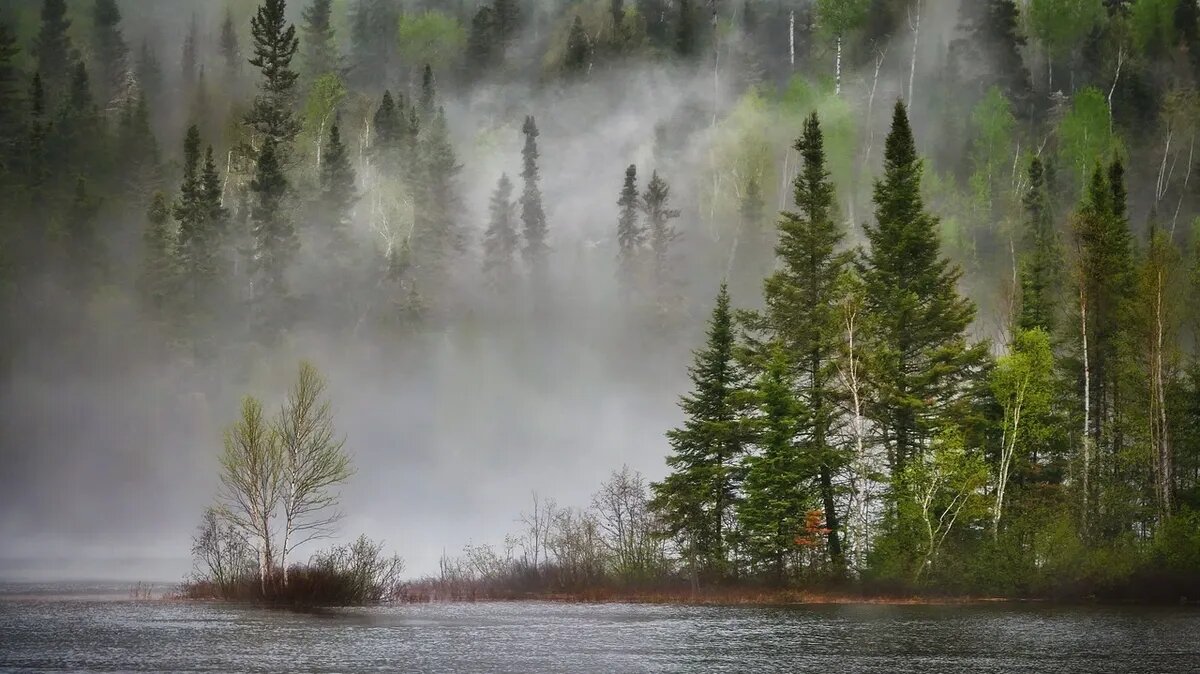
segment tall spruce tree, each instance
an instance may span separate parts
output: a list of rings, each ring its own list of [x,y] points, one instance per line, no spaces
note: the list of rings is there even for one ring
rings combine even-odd
[[[228,85],[236,91],[240,84],[242,68],[242,57],[237,33],[231,9],[227,7],[222,21],[219,39],[219,47],[221,55],[224,75]]]
[[[897,101],[885,151],[884,174],[874,187],[875,224],[865,226],[869,248],[859,265],[865,286],[866,307],[878,327],[871,344],[871,382],[877,394],[868,411],[881,434],[894,478],[901,475],[910,458],[922,456],[939,427],[951,419],[963,385],[984,357],[983,346],[968,346],[965,332],[974,316],[974,304],[958,295],[956,285],[962,272],[941,255],[937,231],[937,219],[925,210],[920,190],[922,169],[904,104]]]
[[[71,73],[71,58],[72,50],[68,30],[72,22],[67,17],[66,0],[43,0],[40,15],[40,27],[33,46],[32,55],[36,63],[36,70],[40,74],[43,87],[52,100],[57,99],[66,89]]]
[[[319,204],[327,231],[323,239],[331,256],[348,265],[357,261],[348,259],[351,253],[351,220],[353,207],[358,198],[355,173],[350,158],[348,149],[341,139],[339,124],[335,121],[331,126],[327,145],[321,157]]]
[[[188,100],[193,96],[200,66],[200,61],[198,52],[199,30],[198,18],[193,12],[190,23],[181,48],[180,71],[180,92],[183,99]]]
[[[525,141],[522,153],[523,167],[521,175],[524,184],[520,202],[524,242],[522,254],[530,273],[530,277],[536,292],[545,291],[549,248],[547,241],[548,229],[539,183],[540,176],[538,163],[539,155],[537,140],[539,133],[533,116],[526,116],[522,129]]]
[[[163,86],[161,65],[153,48],[148,39],[143,39],[139,52],[136,65],[136,75],[139,87],[147,99],[149,106],[153,109],[158,109],[162,100]]]
[[[492,7],[485,5],[477,10],[472,19],[466,49],[464,66],[470,79],[477,79],[493,68],[495,63],[496,45],[494,13]]]
[[[979,0],[960,4],[959,9],[959,28],[963,36],[951,42],[951,54],[963,82],[974,88],[980,96],[993,86],[999,86],[1008,100],[1012,102],[1019,118],[1025,119],[1031,115],[1032,89],[1029,72],[1022,61],[1021,50],[1027,43],[1022,32],[1020,12],[1014,0]]]
[[[254,176],[249,186],[253,200],[250,210],[253,247],[250,267],[253,283],[253,296],[260,335],[267,338],[286,324],[289,294],[286,276],[300,244],[284,202],[289,188],[278,149],[278,142],[273,136],[267,136],[258,157]]]
[[[590,69],[591,55],[591,47],[589,38],[585,30],[581,17],[577,15],[574,19],[568,36],[564,61],[564,68],[569,77],[577,78],[585,76]]]
[[[275,140],[276,161],[286,162],[291,142],[300,130],[300,124],[292,112],[298,75],[291,67],[291,61],[300,46],[294,25],[287,24],[285,16],[286,0],[263,0],[251,22],[251,30],[254,56],[248,62],[260,69],[262,78],[252,107],[247,116],[247,122],[258,135]]]
[[[836,474],[847,464],[847,458],[834,441],[839,421],[837,370],[841,351],[842,327],[838,307],[843,277],[853,257],[840,249],[844,235],[835,207],[836,194],[827,169],[823,135],[815,111],[805,122],[803,134],[794,146],[804,163],[792,186],[796,211],[782,213],[777,254],[781,268],[764,281],[765,311],[747,321],[769,337],[768,342],[782,345],[793,368],[792,384],[808,414],[797,426],[800,449],[818,471],[830,561],[839,573],[844,564],[834,485]]]
[[[418,181],[413,238],[413,255],[420,282],[427,287],[421,291],[428,294],[432,287],[440,287],[445,280],[452,254],[463,250],[466,244],[465,235],[460,222],[460,199],[455,181],[462,167],[458,163],[450,139],[444,111],[438,108],[430,123],[424,130],[420,144],[421,174]]]
[[[0,175],[7,173],[16,173],[19,167],[16,149],[20,138],[23,122],[22,108],[23,104],[20,78],[15,61],[20,51],[10,25],[0,19]]]
[[[805,535],[809,511],[818,504],[814,477],[817,471],[811,454],[800,448],[795,441],[808,412],[792,390],[794,365],[787,360],[787,349],[777,343],[766,346],[767,362],[751,390],[755,412],[748,422],[748,436],[759,451],[746,459],[746,473],[743,488],[746,497],[738,503],[737,512],[741,538],[754,570],[770,571],[777,583],[786,582],[789,561],[798,550],[797,539]]]
[[[312,0],[303,13],[303,46],[302,63],[305,79],[309,84],[322,75],[336,72],[338,68],[337,49],[335,39],[335,31],[332,24],[332,0]]]
[[[501,295],[511,292],[516,282],[514,259],[519,243],[515,220],[516,219],[515,206],[512,200],[513,186],[507,175],[502,175],[492,196],[489,209],[490,217],[484,240],[483,272],[491,290]]]
[[[637,167],[631,164],[626,170],[622,189],[617,203],[620,209],[617,226],[618,259],[618,280],[623,296],[628,297],[637,285],[639,273],[639,258],[646,239],[646,234],[640,220],[640,203],[637,182]]]
[[[92,13],[93,25],[93,47],[96,63],[96,88],[100,102],[106,106],[117,96],[123,92],[128,68],[127,58],[128,49],[120,28],[121,16],[116,0],[95,0]]]
[[[180,277],[181,307],[194,335],[211,317],[212,309],[221,298],[218,294],[218,287],[223,271],[220,261],[221,237],[225,214],[220,202],[221,183],[210,147],[201,161],[201,139],[198,127],[193,124],[187,131],[184,146],[183,179],[180,189],[180,195],[172,210],[178,223],[176,257]]]
[[[671,245],[678,238],[678,233],[671,222],[680,216],[680,210],[669,208],[670,188],[655,170],[641,198],[641,208],[648,236],[650,249],[652,254],[652,270],[654,287],[659,300],[665,300],[670,287],[673,282],[671,264]]]
[[[1055,331],[1061,280],[1062,256],[1045,181],[1045,171],[1040,159],[1034,156],[1028,170],[1028,184],[1022,199],[1025,212],[1025,230],[1023,234],[1020,275],[1020,308],[1017,318],[1017,327],[1023,330],[1042,329],[1051,335]]]
[[[164,194],[158,191],[152,199],[142,237],[142,263],[138,283],[144,309],[157,321],[165,320],[171,301],[176,277],[174,235],[170,225],[171,209]]]
[[[419,102],[420,118],[427,123],[432,119],[437,111],[437,101],[436,80],[431,65],[426,63],[423,68],[422,72]]]
[[[660,482],[654,483],[651,507],[658,512],[668,533],[676,538],[694,579],[721,580],[728,572],[732,532],[727,525],[736,507],[745,442],[740,398],[745,387],[745,376],[736,360],[733,321],[727,289],[722,283],[708,328],[706,346],[695,352],[693,366],[688,370],[694,390],[681,398],[680,406],[686,416],[683,426],[667,432],[672,451],[666,460],[671,472]]]

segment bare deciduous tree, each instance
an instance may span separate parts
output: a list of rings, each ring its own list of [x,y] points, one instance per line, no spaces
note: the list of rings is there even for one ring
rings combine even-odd
[[[349,457],[344,450],[344,439],[335,438],[331,404],[325,397],[326,384],[323,378],[309,362],[302,362],[298,377],[273,427],[281,448],[283,490],[282,494],[283,538],[279,551],[279,560],[283,570],[283,582],[286,587],[288,580],[287,557],[296,548],[312,540],[330,536],[336,523],[343,517],[337,507],[340,495],[336,488],[353,474]]]
[[[270,521],[278,505],[283,477],[281,447],[277,433],[264,419],[262,403],[248,395],[242,402],[241,418],[224,433],[224,450],[220,460],[222,468],[221,483],[222,516],[249,541],[258,553],[260,582],[264,593],[273,573],[274,554]]]

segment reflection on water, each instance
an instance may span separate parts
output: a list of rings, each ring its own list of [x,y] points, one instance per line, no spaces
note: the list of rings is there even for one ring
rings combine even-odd
[[[1200,670],[1200,611],[1190,608],[1090,608],[998,605],[955,607],[812,606],[747,608],[516,603],[400,606],[301,613],[274,611],[219,604],[130,600],[112,587],[107,600],[67,598],[50,586],[35,591],[0,588],[0,671],[201,671],[356,672],[379,671],[442,672],[850,672],[991,673],[1008,672],[1192,674]]]

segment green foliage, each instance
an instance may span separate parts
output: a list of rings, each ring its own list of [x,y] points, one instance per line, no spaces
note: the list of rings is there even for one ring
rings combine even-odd
[[[326,75],[335,75],[338,68],[338,57],[334,30],[331,19],[332,9],[332,0],[313,0],[303,11],[303,49],[301,60],[306,80],[311,82]]]
[[[739,414],[739,391],[743,389],[745,376],[734,359],[734,335],[728,291],[722,284],[709,325],[706,347],[695,353],[694,362],[689,371],[694,391],[681,399],[680,405],[686,416],[684,425],[667,433],[673,450],[666,460],[671,472],[664,480],[652,485],[654,496],[650,507],[659,513],[669,534],[675,537],[693,574],[719,579],[724,575],[729,559],[730,532],[726,522],[736,506],[738,485],[741,480],[739,464],[744,449],[745,433]]]
[[[980,204],[985,213],[992,213],[995,206],[995,196],[1002,192],[1004,180],[1011,165],[1014,151],[1014,131],[1016,124],[1011,105],[998,86],[993,86],[972,112],[971,120],[973,129],[972,159],[974,170],[970,180],[976,201]]]
[[[510,293],[515,284],[514,257],[519,244],[515,221],[516,217],[515,206],[512,201],[513,186],[507,175],[502,175],[490,202],[490,221],[484,237],[484,248],[483,271],[489,285],[493,291],[501,294]]]
[[[1177,5],[1186,4],[1180,0],[1136,0],[1129,10],[1129,19],[1134,45],[1138,51],[1148,54],[1158,54],[1174,45],[1175,38],[1175,15]]]
[[[962,273],[941,256],[937,232],[937,219],[925,210],[920,192],[921,168],[904,105],[897,103],[886,145],[884,177],[875,184],[876,223],[865,228],[870,247],[859,267],[866,287],[866,307],[878,320],[878,333],[873,336],[870,366],[878,389],[869,414],[883,430],[894,475],[903,474],[907,459],[919,457],[941,422],[950,418],[962,384],[983,359],[982,347],[967,345],[965,331],[974,317],[974,304],[958,295],[956,285]]]
[[[300,130],[300,124],[292,115],[296,82],[299,76],[291,67],[291,62],[300,45],[294,25],[286,24],[285,14],[286,0],[263,0],[251,22],[254,56],[248,61],[261,71],[260,89],[246,120],[255,132],[274,141],[273,151],[285,158],[288,153],[288,144]]]
[[[414,64],[427,64],[438,72],[445,72],[458,63],[467,41],[467,32],[453,15],[434,10],[430,10],[417,14],[402,14],[398,26],[398,36],[400,53],[406,62]]]
[[[1120,150],[1120,141],[1114,136],[1105,95],[1096,87],[1087,87],[1078,92],[1075,96],[1070,110],[1059,123],[1058,134],[1060,141],[1060,160],[1062,165],[1070,168],[1073,173],[1076,189],[1082,189],[1091,173],[1093,162],[1105,160]]]
[[[1106,16],[1103,0],[1030,0],[1028,7],[1029,21],[1032,32],[1050,53],[1056,57],[1061,57],[1077,47],[1085,36],[1104,20]]]

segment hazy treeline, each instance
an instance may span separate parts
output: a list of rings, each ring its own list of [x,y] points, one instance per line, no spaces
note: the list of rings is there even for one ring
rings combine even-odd
[[[237,3],[156,2],[152,12],[116,0],[0,2],[0,302],[7,317],[0,343],[6,378],[4,451],[17,470],[67,464],[77,444],[127,445],[128,432],[89,419],[97,437],[42,429],[55,397],[157,373],[172,383],[152,405],[177,428],[207,427],[191,418],[233,408],[229,385],[260,384],[297,350],[361,353],[380,367],[441,352],[436,373],[400,385],[416,398],[450,378],[472,378],[490,391],[498,379],[461,364],[485,342],[511,382],[534,382],[545,391],[612,390],[598,371],[648,383],[676,364],[721,280],[729,282],[683,407],[687,422],[671,435],[670,473],[648,497],[670,535],[673,572],[699,579],[869,576],[1033,592],[1061,574],[1099,585],[1158,568],[1195,569],[1184,541],[1196,533],[1197,431],[1195,180],[1191,179],[1200,71],[1200,12],[1191,0],[774,1],[637,0],[437,2],[385,0]]]

